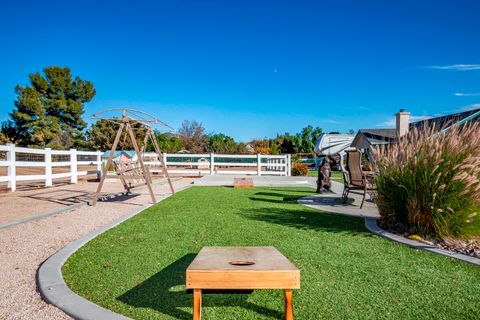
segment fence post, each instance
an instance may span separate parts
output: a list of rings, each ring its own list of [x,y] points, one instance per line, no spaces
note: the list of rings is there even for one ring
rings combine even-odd
[[[45,186],[47,187],[51,187],[53,183],[52,180],[52,157],[51,148],[45,148]]]
[[[15,148],[15,144],[7,144],[9,148],[7,152],[7,161],[9,161],[9,164],[7,168],[7,174],[9,178],[8,183],[7,181],[7,186],[12,192],[16,191],[16,159]]]
[[[70,165],[71,177],[70,182],[74,184],[77,184],[78,180],[78,176],[77,159],[77,150],[75,149],[70,149]]]
[[[287,154],[287,160],[286,158],[287,163],[286,170],[286,174],[287,176],[291,176],[291,154]]]
[[[101,178],[102,170],[102,162],[101,157],[102,153],[101,151],[97,151],[96,167],[97,173],[97,179],[99,180]]]
[[[215,166],[214,161],[214,153],[210,153],[210,175],[214,175],[215,174],[214,167]]]
[[[261,157],[260,153],[257,153],[257,175],[260,176],[261,176]]]

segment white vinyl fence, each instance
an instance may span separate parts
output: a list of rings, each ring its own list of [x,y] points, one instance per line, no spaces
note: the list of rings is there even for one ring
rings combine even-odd
[[[17,181],[39,181],[43,180],[45,186],[52,186],[53,179],[64,178],[70,178],[70,183],[77,183],[78,176],[90,174],[100,174],[102,166],[101,156],[103,152],[95,151],[77,151],[76,149],[64,150],[53,150],[49,148],[41,149],[37,149],[18,147],[12,144],[0,145],[0,167],[6,167],[6,175],[0,175],[0,182],[7,182],[7,187],[14,191],[16,190]],[[95,170],[88,171],[88,170],[79,171],[78,166],[96,166]],[[53,173],[55,167],[62,167],[65,172]],[[19,174],[22,169],[25,174]],[[40,168],[40,170],[31,170],[36,168]],[[36,174],[28,174],[30,171]]]
[[[222,174],[263,175],[270,175],[291,176],[291,155],[268,155],[254,154],[250,155],[206,153],[204,154],[183,154],[163,153],[163,159],[167,166],[169,173],[197,176]],[[156,159],[156,153],[145,153],[144,158],[145,164],[149,165],[151,172],[161,172],[160,163]]]
[[[77,183],[79,175],[96,174],[99,178],[102,168],[102,164],[107,160],[102,158],[102,151],[79,151],[75,149],[66,150],[38,149],[18,147],[13,144],[7,145],[0,145],[0,170],[5,173],[0,174],[0,182],[7,182],[7,187],[15,192],[18,181],[44,181],[45,186],[53,186],[53,179],[64,178],[70,178],[70,183]],[[258,176],[268,175],[291,176],[291,155],[240,155],[207,153],[203,154],[184,154],[162,153],[163,158],[167,166],[169,173],[186,176],[197,176],[223,174],[259,175]],[[144,153],[144,160],[151,172],[163,172],[155,153]],[[80,169],[93,166],[95,170],[78,170]]]

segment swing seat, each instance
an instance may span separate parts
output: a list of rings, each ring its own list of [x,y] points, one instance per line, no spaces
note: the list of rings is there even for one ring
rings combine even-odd
[[[134,161],[113,161],[116,173],[119,176],[123,183],[125,188],[128,192],[133,188],[147,184],[146,179],[141,167],[138,162]]]

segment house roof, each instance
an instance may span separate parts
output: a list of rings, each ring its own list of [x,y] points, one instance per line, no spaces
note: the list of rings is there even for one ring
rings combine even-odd
[[[414,122],[409,125],[410,129],[416,128],[421,129],[425,127],[431,127],[435,126],[435,128],[439,130],[444,129],[460,122],[465,119],[469,117],[474,116],[473,118],[468,120],[475,121],[480,121],[480,108],[477,109],[469,110],[468,111],[456,113],[424,120]]]
[[[360,129],[359,132],[371,145],[375,145],[388,144],[395,141],[396,140],[396,136],[397,134],[396,129]]]
[[[476,121],[480,121],[480,108],[476,109],[455,113],[447,115],[419,121],[410,123],[410,129],[416,128],[421,129],[426,127],[430,127],[434,126],[438,130],[447,128],[468,118],[469,117],[473,116],[473,118],[468,120]]]
[[[419,121],[411,123],[409,125],[410,130],[414,128],[423,129],[421,128],[434,126],[439,130],[451,127],[452,125],[459,124],[463,124],[464,121],[480,121],[480,108],[466,111]],[[355,138],[353,144],[355,144],[362,135],[367,140],[370,145],[376,145],[389,144],[396,141],[397,137],[397,130],[392,128],[393,129],[360,129]]]

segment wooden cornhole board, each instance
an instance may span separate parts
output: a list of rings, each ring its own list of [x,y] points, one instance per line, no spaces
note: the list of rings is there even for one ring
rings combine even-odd
[[[253,181],[253,179],[251,178],[234,178],[234,188],[254,188]]]
[[[194,295],[193,320],[201,320],[201,297],[202,289],[232,290],[259,289],[284,289],[285,305],[285,319],[292,320],[293,314],[292,289],[300,289],[300,271],[281,253],[275,247],[203,247],[187,269],[186,274],[186,289],[193,289]]]

